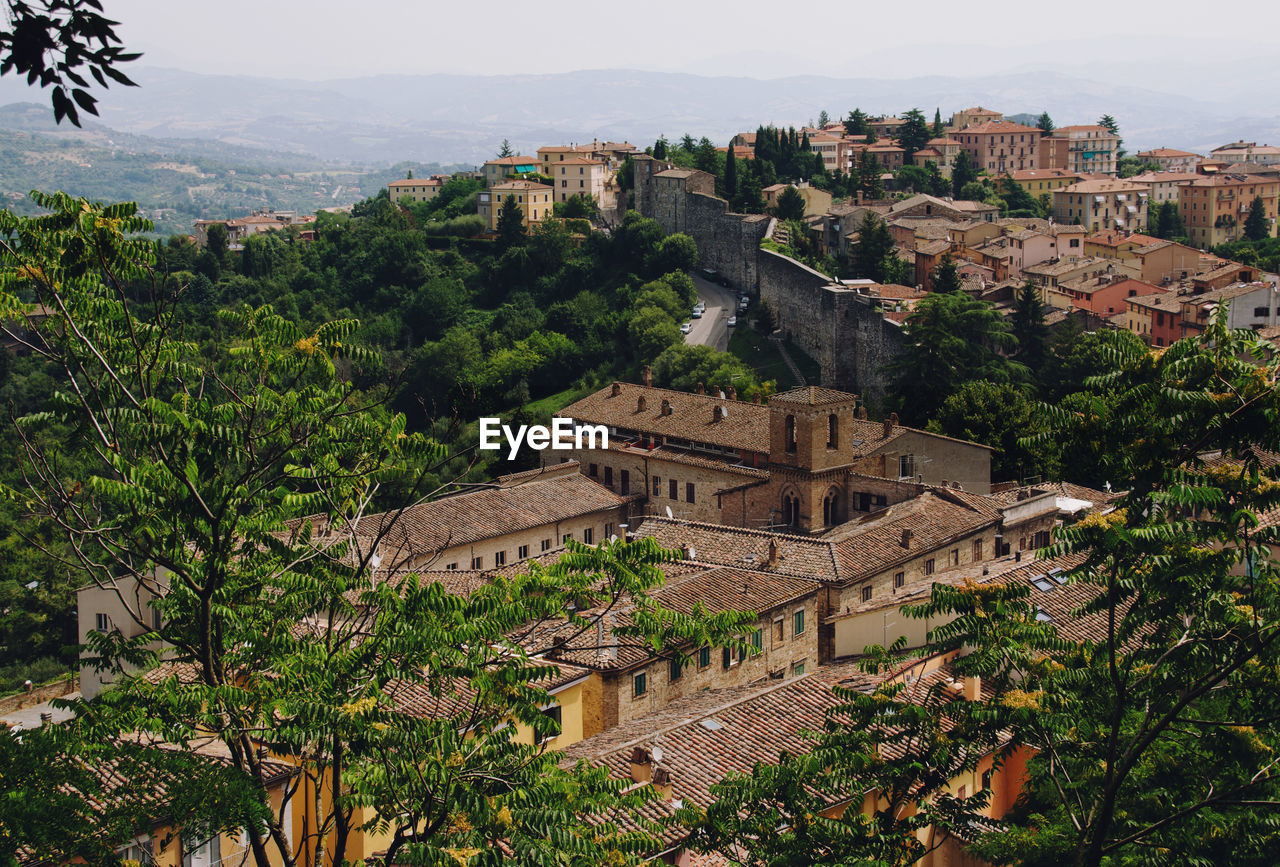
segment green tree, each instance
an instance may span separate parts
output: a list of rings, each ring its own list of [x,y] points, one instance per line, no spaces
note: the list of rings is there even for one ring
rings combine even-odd
[[[514,195],[508,195],[505,199],[501,208],[497,225],[496,232],[499,243],[503,248],[509,248],[523,243],[527,237],[524,224],[524,214]]]
[[[897,136],[898,143],[905,151],[904,159],[909,161],[916,151],[925,147],[931,137],[930,129],[923,113],[918,108],[913,108],[905,113],[902,118],[902,125]]]
[[[856,108],[849,113],[847,118],[843,121],[846,135],[852,137],[866,136],[868,131],[866,115],[859,109]]]
[[[861,181],[862,192],[867,199],[876,200],[883,197],[884,190],[881,178],[884,168],[880,161],[868,151],[864,150],[859,156],[858,163],[858,174]]]
[[[830,117],[827,111],[825,109],[820,111],[818,118],[818,128],[823,129],[830,124]]]
[[[944,136],[946,131],[945,126],[942,120],[940,112],[940,107],[935,108],[935,116],[932,129],[932,134],[935,138]]]
[[[1117,121],[1110,114],[1105,114],[1098,120],[1098,125],[1104,127],[1118,138],[1116,156],[1117,160],[1123,159],[1126,153],[1122,146],[1123,144],[1123,139],[1119,138],[1120,132]]]
[[[788,185],[778,196],[774,209],[774,213],[777,218],[784,221],[795,220],[800,220],[804,218],[806,205],[803,197],[793,185]]]
[[[104,17],[98,0],[7,0],[6,5],[8,27],[0,32],[0,75],[15,73],[26,78],[28,84],[39,83],[42,88],[52,86],[51,99],[56,123],[65,118],[80,127],[80,111],[97,116],[96,98],[87,89],[90,85],[82,73],[89,72],[101,87],[108,88],[107,79],[126,86],[137,86],[118,66],[139,59],[140,54],[126,52],[115,30],[119,23]]]
[[[732,203],[737,200],[739,189],[737,160],[735,156],[734,146],[731,142],[728,148],[725,164],[724,191],[726,199]]]
[[[977,179],[977,174],[968,151],[962,148],[957,154],[953,162],[951,179],[953,195],[956,198],[963,198],[962,191],[966,186]]]
[[[912,263],[899,256],[895,250],[891,250],[884,258],[881,264],[881,273],[883,282],[887,284],[896,284],[910,286],[914,285],[914,267]]]
[[[1162,203],[1158,206],[1159,218],[1159,237],[1163,239],[1172,239],[1185,238],[1187,234],[1185,224],[1177,202],[1168,201]]]
[[[652,154],[656,160],[664,161],[668,159],[668,154],[669,144],[665,136],[660,136],[656,141],[654,145]]]
[[[1055,131],[1055,126],[1048,112],[1044,111],[1037,119],[1037,128],[1046,136],[1050,135]]]
[[[931,276],[931,291],[944,293],[959,292],[961,288],[961,279],[958,272],[958,266],[948,252],[935,268]]]
[[[515,154],[508,139],[504,138],[497,154],[497,158],[502,159],[511,157],[516,155]]]
[[[1266,214],[1264,201],[1261,196],[1256,196],[1250,205],[1249,212],[1243,227],[1244,237],[1249,240],[1258,241],[1265,239],[1270,235],[1270,226]]]
[[[1016,351],[1016,341],[1006,320],[988,303],[974,299],[964,292],[933,292],[920,301],[906,320],[903,350],[899,357],[885,368],[894,381],[893,396],[905,423],[923,425],[935,414],[945,399],[967,382],[984,379],[998,384],[1017,382],[1024,378],[1025,368],[1001,354]]]
[[[855,276],[874,280],[880,283],[884,281],[883,269],[886,258],[892,253],[894,245],[893,239],[885,222],[869,210],[864,216],[858,228],[858,237],[852,246],[853,268]]]
[[[1037,199],[1007,175],[1001,181],[1001,191],[999,195],[1004,205],[1004,212],[1006,216],[1023,217],[1041,217],[1045,216]]]
[[[1016,297],[1014,310],[1011,317],[1012,332],[1018,343],[1017,360],[1025,365],[1035,376],[1039,376],[1049,355],[1049,331],[1045,319],[1044,308],[1037,288],[1029,279],[1019,290]]]
[[[157,288],[153,243],[121,234],[149,230],[132,205],[99,206],[58,194],[35,197],[47,215],[27,219],[0,211],[0,318],[11,319],[39,302],[52,313],[35,331],[43,359],[67,384],[51,408],[23,418],[25,486],[2,492],[44,513],[67,543],[68,563],[85,581],[120,588],[126,600],[155,585],[160,568],[167,584],[155,601],[129,610],[140,634],[96,633],[90,637],[88,662],[116,675],[116,686],[77,710],[76,736],[96,761],[114,762],[133,748],[135,731],[180,748],[196,735],[215,740],[226,755],[218,784],[207,774],[171,774],[165,800],[180,818],[190,805],[216,797],[212,828],[245,835],[255,865],[308,863],[327,847],[335,863],[349,858],[357,805],[373,811],[369,828],[395,829],[381,864],[447,864],[459,851],[492,849],[500,839],[521,861],[562,858],[566,839],[588,861],[603,862],[618,846],[611,822],[600,826],[586,818],[641,804],[601,771],[560,769],[556,754],[516,742],[514,721],[532,727],[536,741],[555,733],[542,683],[552,670],[534,659],[547,649],[525,631],[529,624],[562,618],[570,631],[597,629],[584,612],[629,597],[638,620],[615,634],[651,648],[730,642],[741,618],[691,619],[650,604],[669,555],[648,544],[574,545],[560,564],[489,584],[465,598],[395,569],[402,542],[389,534],[392,521],[367,519],[380,492],[398,490],[406,503],[424,496],[445,452],[363,394],[349,376],[374,369],[379,359],[352,339],[358,323],[340,320],[303,333],[268,307],[226,309],[219,317],[225,351],[207,354],[180,336],[174,294]],[[263,750],[291,757],[316,790],[309,808],[318,831],[299,851],[286,839],[284,817],[269,801]],[[57,788],[75,769],[53,769],[42,791],[26,772],[0,780],[4,804],[40,797],[24,807],[24,835],[33,822],[59,822]],[[97,462],[82,478],[68,478],[44,434],[59,415],[76,419]],[[398,711],[393,695],[404,689],[442,698],[441,712],[417,715]],[[48,756],[41,738],[4,767],[30,767]],[[527,349],[553,355],[567,340],[529,337]],[[96,826],[105,844],[117,847],[119,826]],[[22,841],[0,833],[0,856]],[[131,667],[152,668],[163,659],[166,665],[147,676],[130,675]],[[146,318],[139,318],[131,300],[140,286]],[[15,744],[5,735],[0,750],[7,757]]]
[[[1058,466],[1053,442],[1037,435],[1046,430],[1045,422],[1024,389],[1015,384],[973,380],[965,383],[943,401],[936,416],[929,421],[929,428],[945,435],[981,443],[992,447],[992,479],[1021,481],[1030,477],[1058,478]]]
[[[638,359],[645,362],[651,362],[669,347],[680,342],[682,338],[677,319],[673,317],[665,310],[655,306],[640,307],[631,318],[627,327],[631,345]]]

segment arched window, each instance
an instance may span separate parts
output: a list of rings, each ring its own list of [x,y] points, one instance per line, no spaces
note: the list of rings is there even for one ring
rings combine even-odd
[[[823,502],[823,518],[824,526],[832,526],[839,523],[839,491],[833,487],[826,495]]]
[[[827,448],[834,449],[838,448],[838,417],[835,413],[828,415],[828,433]]]
[[[798,496],[793,493],[789,492],[783,495],[782,508],[782,523],[793,528],[798,527],[800,522],[800,502]]]
[[[787,415],[785,419],[785,447],[787,452],[793,453],[797,451],[796,426],[796,421],[794,415]]]

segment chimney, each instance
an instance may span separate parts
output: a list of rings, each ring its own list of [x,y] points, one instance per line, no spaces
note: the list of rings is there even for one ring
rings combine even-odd
[[[682,560],[683,559],[687,560],[692,558],[692,548],[688,545],[683,545],[681,549]]]
[[[906,549],[910,549],[913,532],[911,529],[907,528],[902,530],[900,546]]]
[[[980,700],[981,692],[981,678],[977,675],[968,676],[963,679],[963,694],[966,701],[975,702]]]
[[[726,417],[727,413],[725,407],[719,405],[713,406],[712,419],[713,423],[717,422]]]
[[[703,382],[700,381],[696,383],[695,392],[696,394],[701,395],[705,395],[705,387]]]
[[[771,567],[776,566],[779,559],[780,552],[778,544],[776,540],[770,538],[768,549],[768,554],[767,565]]]
[[[865,420],[868,418],[868,414],[867,410],[865,406],[857,406],[855,413],[855,417],[860,420]]]
[[[41,726],[46,728],[52,725],[53,719],[52,713],[48,712],[41,712],[40,715]]]
[[[647,387],[652,386],[652,374],[651,367],[646,364],[641,369],[641,384]]]
[[[644,747],[636,746],[632,751],[630,762],[630,774],[634,783],[648,783],[654,778],[651,752]]]
[[[670,773],[664,767],[656,767],[653,771],[651,784],[658,795],[664,802],[671,802],[673,798],[673,786]]]
[[[621,384],[616,381],[612,383],[611,392],[611,396],[619,396],[621,393]]]
[[[737,401],[737,395],[735,387],[731,383],[728,388],[727,396],[729,400]]]
[[[761,396],[759,392],[756,392],[753,396],[752,403],[759,406],[762,402]]]
[[[645,395],[639,395],[637,402],[637,411],[642,412],[646,410],[647,405],[647,401]]]
[[[660,414],[663,416],[667,416],[672,414],[672,407],[670,401],[667,399],[663,399],[661,403],[661,410]]]

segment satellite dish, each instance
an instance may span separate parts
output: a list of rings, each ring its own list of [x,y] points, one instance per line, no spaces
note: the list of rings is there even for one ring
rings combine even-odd
[[[673,512],[670,506],[665,507],[666,516],[670,519],[674,518]]]
[[[654,746],[651,752],[654,762],[660,762],[663,757],[663,749],[659,746]]]

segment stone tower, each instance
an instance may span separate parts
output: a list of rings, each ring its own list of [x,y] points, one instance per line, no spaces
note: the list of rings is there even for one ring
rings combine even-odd
[[[853,460],[858,396],[815,386],[805,386],[772,396],[769,400],[770,418],[770,483],[774,493],[776,524],[788,526],[796,533],[813,533],[846,520],[849,513],[847,469]]]

